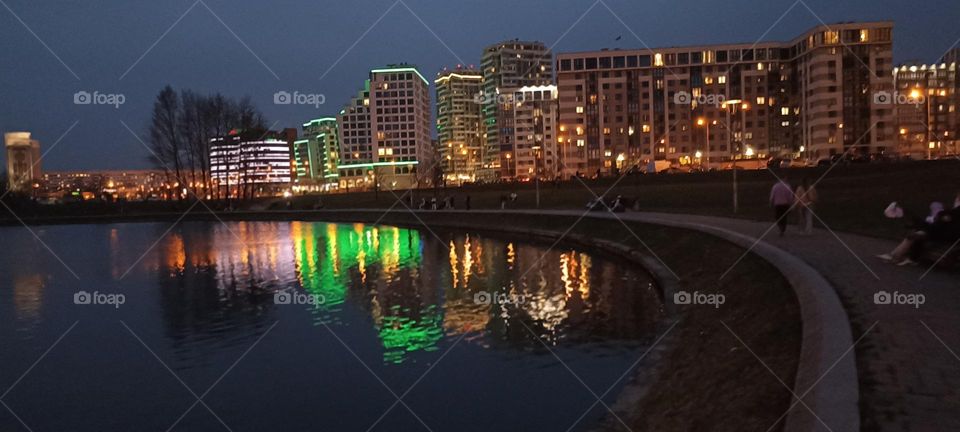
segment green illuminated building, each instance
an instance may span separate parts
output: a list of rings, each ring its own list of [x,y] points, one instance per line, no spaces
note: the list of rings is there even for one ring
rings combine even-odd
[[[294,190],[300,192],[328,191],[338,187],[338,167],[340,163],[339,128],[337,118],[327,117],[313,120],[303,124],[303,132],[300,138],[294,142],[293,155],[295,170]]]

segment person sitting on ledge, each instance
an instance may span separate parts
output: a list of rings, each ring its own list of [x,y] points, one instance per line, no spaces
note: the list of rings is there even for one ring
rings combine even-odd
[[[894,250],[889,253],[878,255],[879,258],[885,261],[895,263],[900,266],[915,265],[921,260],[931,244],[947,243],[956,241],[960,236],[960,194],[953,209],[947,211],[941,202],[930,203],[930,214],[922,221],[917,222],[914,229],[907,236]],[[902,217],[903,211],[898,208],[894,210],[894,214]]]

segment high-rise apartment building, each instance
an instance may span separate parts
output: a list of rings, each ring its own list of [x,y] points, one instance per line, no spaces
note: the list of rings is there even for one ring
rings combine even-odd
[[[290,147],[284,136],[273,131],[251,130],[234,130],[225,136],[215,137],[210,140],[210,166],[211,178],[218,193],[231,197],[276,195],[287,190],[291,181],[291,170]]]
[[[13,192],[29,192],[34,188],[34,184],[41,179],[41,157],[39,141],[31,139],[31,132],[10,132],[4,134],[7,162],[8,187]]]
[[[474,182],[482,166],[484,130],[482,103],[482,75],[480,70],[459,68],[453,70],[445,70],[439,73],[435,81],[437,105],[436,109],[438,142],[439,164],[443,171],[445,180],[452,182]]]
[[[898,153],[916,159],[927,159],[960,154],[960,138],[960,111],[960,72],[955,61],[948,62],[946,55],[940,64],[917,64],[901,65],[893,71],[896,91],[887,97],[894,108],[896,113],[899,140]]]
[[[510,95],[519,88],[549,85],[553,84],[553,71],[552,52],[541,42],[512,40],[498,43],[485,48],[481,60],[481,71],[483,75],[483,111],[486,138],[482,153],[481,177],[488,181],[497,179],[500,175],[501,161],[500,152],[513,146],[508,140],[513,134],[512,127],[505,117],[507,113],[499,109],[503,104],[504,95]]]
[[[511,126],[511,134],[506,141],[510,143],[509,147],[503,147],[500,153],[501,177],[520,180],[541,179],[553,180],[561,174],[558,155],[558,141],[556,121],[557,117],[557,87],[549,86],[523,87],[508,95],[501,108],[505,119]]]
[[[338,173],[340,146],[338,122],[336,118],[328,117],[312,120],[304,124],[301,136],[293,142],[294,192],[324,192],[336,189],[338,185]]]
[[[564,173],[613,173],[629,167],[645,166],[658,159],[693,167],[715,167],[731,159],[791,156],[813,161],[845,153],[867,154],[896,151],[893,110],[874,96],[892,90],[892,22],[869,22],[818,26],[792,41],[673,48],[566,53],[557,55],[557,81],[560,109],[559,124]]]
[[[362,188],[399,189],[432,185],[436,173],[435,152],[431,136],[431,115],[429,83],[414,66],[401,64],[371,71],[364,88],[348,103],[337,117],[341,132],[341,148],[339,172],[341,189]]]

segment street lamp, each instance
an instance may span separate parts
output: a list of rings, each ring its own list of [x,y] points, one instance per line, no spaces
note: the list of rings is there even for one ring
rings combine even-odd
[[[513,175],[513,174],[510,168],[511,153],[507,152],[505,155],[505,157],[507,161],[507,172],[511,177],[512,179]]]
[[[734,110],[739,106],[744,112],[750,109],[750,104],[739,99],[732,99],[723,102],[723,105],[727,121],[727,135],[728,145],[732,155],[733,187],[733,201],[734,213],[737,213],[739,207],[737,177],[737,168],[736,164],[737,160],[737,154],[733,147],[732,132],[730,125],[730,121],[731,111],[730,106]]]
[[[707,153],[707,165],[709,169],[710,135],[710,124],[705,118],[701,117],[697,119],[696,125],[700,126],[705,127],[705,149]],[[703,169],[703,162],[701,158],[703,154],[701,151],[697,151],[696,156],[700,161],[700,168]]]

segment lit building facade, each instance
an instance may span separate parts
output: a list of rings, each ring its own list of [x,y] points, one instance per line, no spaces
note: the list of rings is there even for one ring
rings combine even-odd
[[[505,141],[511,143],[506,147],[502,147],[500,152],[501,178],[522,180],[539,179],[553,180],[561,174],[558,155],[557,134],[557,87],[552,86],[521,87],[509,95],[501,108],[511,133]]]
[[[485,180],[490,181],[499,179],[502,159],[499,153],[514,146],[509,140],[514,134],[506,118],[511,114],[500,109],[506,96],[523,87],[533,87],[553,84],[553,67],[552,54],[543,42],[511,40],[498,43],[485,48],[481,60],[481,71],[483,76],[482,91],[483,112],[485,131],[485,142],[481,157],[481,177]]]
[[[898,150],[901,155],[917,159],[927,159],[960,154],[958,135],[960,131],[960,75],[955,61],[950,62],[946,56],[940,64],[918,64],[902,65],[893,71],[896,91],[888,99],[895,109],[898,128]]]
[[[893,110],[876,99],[877,94],[892,91],[892,22],[869,22],[817,27],[791,41],[656,49],[600,51],[557,55],[557,82],[559,93],[561,139],[565,170],[593,173],[614,173],[626,168],[647,165],[661,159],[672,164],[707,167],[735,159],[778,156],[797,157],[812,161],[848,152],[862,155],[895,151],[896,143]]]
[[[391,65],[385,68],[372,70],[364,88],[353,98],[337,117],[341,132],[340,146],[339,189],[402,189],[432,185],[436,168],[435,151],[431,137],[431,113],[429,83],[417,69],[410,65]]]
[[[328,117],[313,120],[303,125],[303,131],[301,136],[293,142],[294,183],[293,188],[294,192],[314,192],[335,190],[338,186],[338,173],[340,146],[339,129],[337,118]]]
[[[8,186],[11,191],[18,192],[30,192],[41,178],[41,157],[39,141],[32,139],[30,132],[10,132],[4,134],[7,163]]]
[[[210,166],[211,178],[219,193],[232,197],[251,196],[268,196],[277,195],[287,190],[291,182],[291,169],[290,146],[288,141],[275,132],[254,130],[241,131],[233,130],[229,135],[212,138],[210,144]]]
[[[436,107],[439,163],[443,170],[445,180],[453,182],[475,181],[482,166],[483,139],[484,135],[482,101],[482,75],[479,70],[459,68],[455,70],[440,72],[435,82],[437,103]]]

